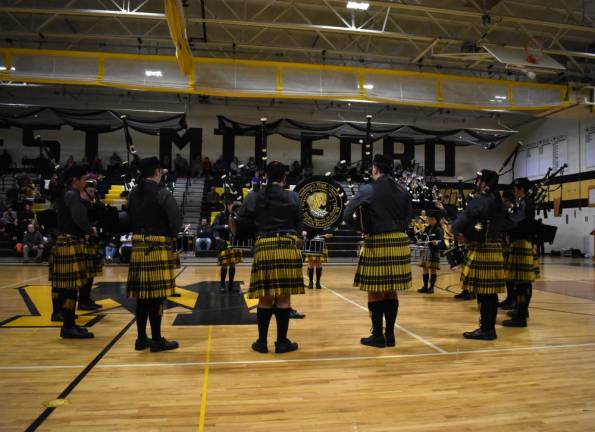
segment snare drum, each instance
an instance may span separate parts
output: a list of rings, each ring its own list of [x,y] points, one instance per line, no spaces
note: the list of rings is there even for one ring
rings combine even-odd
[[[249,251],[253,249],[254,243],[253,239],[242,239],[232,238],[232,239],[228,247],[228,248],[232,249],[247,250]]]
[[[444,252],[451,269],[463,264],[465,260],[465,248],[462,246],[456,246]]]
[[[325,247],[325,240],[319,237],[308,240],[307,238],[304,242],[303,250],[302,252],[304,256],[323,256]]]

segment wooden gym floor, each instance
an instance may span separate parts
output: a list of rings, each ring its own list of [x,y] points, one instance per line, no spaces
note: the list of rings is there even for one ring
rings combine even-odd
[[[306,320],[292,320],[289,337],[300,343],[300,351],[283,355],[254,353],[249,348],[257,333],[254,323],[254,303],[237,294],[217,294],[218,267],[214,266],[183,267],[177,281],[182,296],[169,304],[164,316],[163,335],[180,342],[181,349],[166,353],[135,352],[136,327],[123,293],[126,267],[106,267],[94,293],[106,307],[101,317],[81,315],[81,321],[89,323],[97,338],[83,341],[62,340],[47,316],[51,308],[46,266],[0,266],[0,422],[0,431],[44,430],[61,431],[381,431],[502,431],[512,428],[525,431],[593,431],[595,416],[595,270],[590,261],[546,260],[540,282],[536,283],[528,329],[497,328],[499,338],[492,342],[464,340],[460,333],[477,328],[478,314],[475,301],[453,301],[452,294],[457,291],[459,272],[444,269],[437,280],[440,288],[432,297],[418,294],[420,270],[414,267],[415,288],[401,295],[396,348],[377,349],[361,346],[358,339],[370,333],[365,294],[351,287],[355,266],[327,266],[322,277],[325,288],[294,297],[294,307],[307,314]],[[240,266],[235,280],[249,281],[249,266]],[[269,347],[273,347],[276,323],[272,320]]]

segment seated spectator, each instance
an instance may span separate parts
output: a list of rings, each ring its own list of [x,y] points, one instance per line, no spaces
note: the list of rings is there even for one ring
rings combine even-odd
[[[116,237],[112,237],[109,241],[105,248],[105,260],[106,264],[110,264],[113,263],[113,259],[114,259],[118,251],[118,238]]]
[[[202,162],[202,171],[201,176],[206,178],[207,177],[212,176],[212,172],[213,168],[212,163],[208,157],[205,157]]]
[[[247,162],[246,164],[246,168],[247,168],[250,174],[254,173],[256,169],[256,165],[254,157],[250,157]]]
[[[17,233],[18,229],[18,220],[16,211],[10,206],[3,214],[2,218],[6,227],[7,232],[11,238],[16,238]]]
[[[64,168],[67,169],[72,168],[72,167],[77,165],[76,161],[74,160],[74,156],[72,155],[71,154],[65,163]]]
[[[241,164],[241,163],[237,157],[234,157],[230,164],[229,163],[229,168],[232,173],[235,174],[239,173],[239,167]]]
[[[120,156],[116,153],[118,152],[113,152],[109,159],[109,166],[118,166],[122,164],[122,160]]]
[[[211,247],[213,240],[213,229],[208,223],[207,219],[203,218],[200,225],[198,226],[197,231],[196,246],[196,250],[203,250],[207,251],[211,249]]]
[[[259,191],[261,186],[261,181],[260,174],[257,170],[252,177],[251,180],[251,189],[256,192],[258,192]]]
[[[36,253],[36,262],[42,262],[42,258],[44,249],[44,240],[42,234],[37,230],[33,224],[28,224],[27,230],[24,234],[23,239],[23,262],[28,264],[29,260],[29,256],[30,252],[35,251]]]
[[[22,210],[18,214],[19,223],[21,227],[23,229],[33,222],[34,218],[34,213],[33,213],[31,205],[27,203],[28,204],[25,204]]]
[[[289,175],[294,178],[298,178],[301,177],[302,171],[300,163],[297,160],[293,162],[291,167],[290,170]]]
[[[228,169],[229,165],[224,159],[222,154],[217,160],[214,165],[214,170],[215,176],[219,177],[220,176],[224,174]]]
[[[0,173],[4,173],[8,171],[12,163],[12,158],[11,156],[5,148],[0,156]]]
[[[90,167],[91,172],[96,173],[102,173],[103,171],[102,161],[97,155],[91,164]]]
[[[207,194],[207,202],[210,207],[210,209],[215,209],[219,210],[221,206],[221,199],[220,195],[216,192],[216,188],[213,186]]]

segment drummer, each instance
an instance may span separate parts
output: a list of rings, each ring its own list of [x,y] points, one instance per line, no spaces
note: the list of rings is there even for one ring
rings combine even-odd
[[[308,228],[303,232],[304,237],[309,240],[316,239],[322,241],[323,244],[321,254],[316,254],[308,253],[308,251],[304,251],[305,259],[308,269],[308,280],[309,278],[308,288],[313,290],[314,286],[313,280],[314,272],[316,272],[316,289],[321,289],[321,277],[324,263],[328,262],[328,249],[325,241],[334,235],[324,230]]]
[[[236,270],[235,266],[243,261],[243,253],[241,249],[233,248],[228,245],[231,238],[229,223],[230,218],[233,214],[234,200],[230,195],[224,198],[225,209],[215,216],[212,229],[216,232],[215,236],[218,240],[220,250],[218,257],[218,263],[221,268],[220,273],[220,293],[227,293],[225,282],[229,272],[229,291],[234,291],[239,292],[239,287],[234,286],[234,279]]]
[[[438,210],[434,210],[427,213],[428,226],[425,229],[422,237],[424,242],[428,242],[427,247],[429,253],[423,254],[419,266],[422,267],[423,275],[423,287],[417,291],[420,293],[430,294],[434,293],[434,288],[437,277],[437,272],[440,268],[440,251],[444,238],[444,234],[439,222],[441,215]]]

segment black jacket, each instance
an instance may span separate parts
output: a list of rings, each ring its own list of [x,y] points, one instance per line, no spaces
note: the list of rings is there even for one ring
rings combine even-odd
[[[434,226],[428,225],[424,230],[424,234],[422,238],[425,241],[438,241],[437,245],[430,243],[428,245],[432,251],[439,250],[442,244],[444,237],[443,231],[439,224],[437,224]]]
[[[504,219],[504,207],[500,196],[492,193],[481,193],[470,201],[462,213],[460,213],[452,224],[452,230],[454,234],[460,234],[464,235],[467,241],[477,241],[481,242],[488,241],[500,241]],[[480,226],[483,230],[477,230]]]
[[[411,202],[409,192],[401,185],[396,182],[390,176],[382,175],[377,180],[370,184],[363,185],[355,196],[350,201],[344,212],[344,221],[350,226],[354,227],[354,214],[359,206],[363,206],[366,223],[366,233],[372,234],[390,232],[405,232],[409,224],[412,212]]]
[[[512,209],[512,212],[507,215],[511,229],[508,231],[509,241],[522,240],[532,240],[534,231],[535,215],[534,207],[532,201],[526,197],[525,198],[518,200]]]
[[[182,220],[180,212],[174,197],[168,189],[164,186],[151,181],[143,180],[141,184],[131,191],[128,203],[128,211],[131,225],[134,233],[139,233],[149,235],[154,235],[176,237],[182,225]]]
[[[69,187],[56,202],[57,219],[58,231],[63,234],[67,234],[75,236],[82,237],[91,233],[91,228],[88,216],[88,209],[84,202],[80,197],[80,191]]]
[[[256,229],[256,235],[260,236],[265,235],[281,233],[285,233],[301,235],[303,228],[303,212],[300,200],[298,194],[292,191],[287,191],[278,185],[274,184],[257,192],[252,191],[246,197],[237,215],[242,219],[249,219],[253,221]]]
[[[212,229],[217,232],[218,236],[223,240],[230,241],[230,230],[225,228],[225,225],[228,225],[229,221],[229,213],[226,209],[217,214],[213,222]]]

